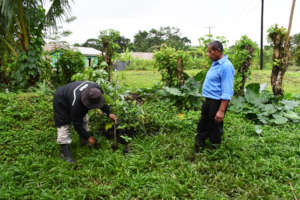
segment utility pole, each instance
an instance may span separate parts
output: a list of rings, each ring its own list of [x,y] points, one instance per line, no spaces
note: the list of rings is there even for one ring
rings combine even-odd
[[[211,29],[215,27],[213,26],[208,26],[204,28],[208,28],[209,30],[209,35],[211,35]]]
[[[260,49],[260,70],[264,69],[263,68],[263,23],[264,7],[264,0],[262,0],[261,11],[261,40],[260,44],[261,42]]]

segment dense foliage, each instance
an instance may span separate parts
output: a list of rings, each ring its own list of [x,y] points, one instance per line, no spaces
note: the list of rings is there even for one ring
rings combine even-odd
[[[162,44],[166,44],[167,46],[175,48],[177,50],[186,50],[190,45],[191,41],[186,37],[181,37],[180,29],[173,27],[162,27],[158,30],[153,28],[148,32],[149,31],[140,31],[136,34],[134,36],[133,46],[133,50],[139,52],[151,52],[155,50],[159,50]]]
[[[52,74],[52,84],[56,85],[62,85],[66,84],[70,82],[73,75],[84,70],[85,66],[84,56],[79,52],[70,50],[68,49],[58,49],[58,55],[59,55]]]
[[[14,1],[2,0],[0,3],[0,17],[1,21],[0,30],[0,73],[1,83],[5,83],[5,87],[9,87],[14,89],[27,88],[37,83],[45,71],[45,65],[42,56],[42,47],[44,44],[44,33],[48,27],[56,27],[56,19],[61,19],[70,9],[68,0],[55,0],[50,2],[47,14],[45,11],[45,1],[40,0],[36,1],[28,0],[20,0]]]
[[[99,36],[98,37],[99,41],[100,39],[101,46],[100,44],[100,49],[102,53],[102,56],[107,65],[106,65],[105,69],[108,74],[108,79],[110,82],[112,77],[113,61],[114,59],[117,55],[117,50],[121,48],[120,47],[116,42],[116,41],[120,36],[120,32],[112,29],[108,29],[108,30],[101,31]]]
[[[188,63],[190,55],[184,51],[178,50],[174,48],[163,45],[160,49],[160,51],[156,51],[154,55],[155,63],[155,65],[160,73],[161,73],[162,79],[163,84],[169,87],[178,87],[184,84],[184,69],[186,64]]]
[[[267,91],[263,89],[261,89],[259,84],[249,84],[246,89],[245,97],[234,97],[231,101],[231,105],[229,109],[237,113],[241,113],[246,116],[246,118],[253,120],[262,124],[276,124],[278,125],[287,123],[289,121],[296,123],[300,121],[300,117],[298,115],[295,110],[298,106],[298,102],[294,100],[290,100],[282,99],[275,97]]]
[[[293,35],[292,39],[291,40],[292,55],[297,66],[300,66],[300,33]]]
[[[230,60],[232,63],[235,69],[234,84],[234,92],[236,95],[243,96],[244,94],[244,88],[247,78],[250,77],[251,73],[250,67],[251,67],[255,53],[255,51],[257,48],[256,44],[250,39],[246,36],[242,36],[240,40],[237,41],[229,54]]]
[[[199,111],[179,112],[165,103],[147,104],[144,109],[145,117],[150,117],[156,123],[151,123],[154,130],[149,129],[147,133],[139,132],[137,137],[131,141],[131,150],[129,154],[125,155],[119,150],[112,153],[110,141],[106,140],[99,131],[99,122],[105,119],[103,115],[91,113],[91,129],[101,146],[100,150],[91,150],[87,147],[80,146],[77,134],[73,131],[71,149],[76,165],[72,166],[61,159],[58,147],[56,143],[56,130],[53,125],[53,112],[49,107],[52,103],[52,96],[28,93],[24,94],[0,94],[0,141],[1,160],[0,171],[0,199],[147,199],[248,199],[294,199],[290,188],[291,184],[296,192],[300,190],[298,169],[299,151],[299,123],[288,123],[277,127],[265,125],[260,136],[255,133],[255,126],[251,121],[245,120],[239,115],[228,112],[225,124],[225,138],[221,147],[217,151],[213,152],[206,150],[199,156],[193,156],[191,152],[197,122],[200,115]]]

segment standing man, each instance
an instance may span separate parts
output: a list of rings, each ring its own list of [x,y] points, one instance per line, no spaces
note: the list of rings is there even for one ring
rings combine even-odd
[[[204,103],[202,107],[202,112],[201,117],[199,121],[197,130],[197,134],[195,138],[195,152],[198,153],[200,147],[203,148],[205,147],[205,140],[209,138],[212,144],[212,148],[216,148],[216,145],[221,144],[221,141],[223,133],[223,122],[225,115],[226,110],[229,102],[233,93],[234,68],[231,62],[229,61],[227,56],[223,54],[223,46],[221,42],[217,41],[212,41],[208,46],[208,54],[209,58],[213,61],[211,66],[206,75],[202,90],[202,95],[206,98]]]
[[[61,147],[61,154],[62,158],[68,162],[73,163],[70,152],[69,145],[72,141],[71,137],[70,137],[72,125],[73,124],[76,131],[79,135],[81,143],[86,144],[90,146],[95,147],[97,142],[95,138],[89,134],[88,121],[88,116],[87,114],[90,109],[95,109],[100,108],[104,113],[107,116],[113,120],[117,123],[117,117],[110,112],[109,106],[105,105],[105,102],[102,90],[101,89],[98,84],[90,81],[78,81],[76,82],[72,82],[57,89],[56,93],[54,97],[53,104],[55,125],[57,128],[57,142]]]

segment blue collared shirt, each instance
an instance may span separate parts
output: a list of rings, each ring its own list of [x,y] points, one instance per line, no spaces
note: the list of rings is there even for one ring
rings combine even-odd
[[[222,100],[230,100],[232,95],[233,95],[233,85],[234,75],[235,73],[234,68],[231,62],[229,61],[227,56],[224,56],[224,57],[218,60],[213,62],[212,65],[208,71],[206,75],[202,90],[202,96],[213,99]]]

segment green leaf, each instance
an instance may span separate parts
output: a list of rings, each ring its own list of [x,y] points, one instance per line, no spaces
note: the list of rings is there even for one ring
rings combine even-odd
[[[247,101],[247,102],[255,105],[259,105],[261,102],[261,100],[259,100],[259,94],[249,89],[247,91],[246,89],[245,98]]]
[[[298,106],[299,104],[299,102],[291,100],[282,100],[281,103],[284,104],[284,108],[288,111],[292,110]]]
[[[252,83],[250,84],[249,84],[246,86],[246,90],[250,90],[257,94],[259,94],[260,88],[260,84],[258,83]]]
[[[113,104],[114,102],[112,98],[108,95],[107,94],[103,94],[105,100],[107,104]]]
[[[105,126],[105,130],[107,131],[113,127],[114,123],[112,122],[110,123],[106,123]]]
[[[233,96],[230,102],[230,105],[229,110],[236,112],[240,112],[244,109],[245,105],[245,101],[244,97],[239,96],[237,97],[234,96],[234,98]]]
[[[287,117],[288,119],[295,120],[300,120],[300,116],[295,112],[291,111],[289,111],[283,115],[285,116],[283,117]]]
[[[163,89],[168,93],[175,96],[184,96],[184,94],[182,94],[180,90],[176,88],[164,87]]]
[[[193,77],[196,81],[203,82],[207,72],[207,70],[202,70],[199,72]]]
[[[275,113],[277,111],[275,107],[276,106],[274,106],[271,104],[267,104],[263,106],[263,110],[269,115]]]
[[[269,118],[266,116],[262,114],[258,114],[260,115],[257,115],[258,120],[262,123],[264,124],[268,124],[269,122]]]
[[[287,118],[283,117],[281,113],[277,113],[279,114],[273,114],[274,119],[274,123],[279,125],[282,124],[286,123],[288,120]]]

